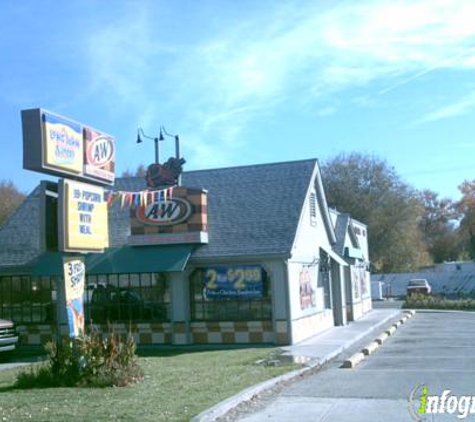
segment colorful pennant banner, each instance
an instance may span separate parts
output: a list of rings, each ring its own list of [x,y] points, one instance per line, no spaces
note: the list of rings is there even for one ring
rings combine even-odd
[[[110,206],[116,202],[120,203],[121,207],[129,206],[130,207],[135,207],[146,206],[151,203],[164,202],[173,198],[173,187],[160,190],[151,191],[147,190],[134,192],[128,191],[105,191],[105,199],[109,206]]]

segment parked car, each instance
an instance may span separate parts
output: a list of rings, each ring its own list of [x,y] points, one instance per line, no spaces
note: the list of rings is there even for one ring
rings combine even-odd
[[[431,293],[432,289],[431,290],[431,286],[429,283],[426,279],[411,279],[408,284],[406,290],[407,295],[409,296],[416,293],[426,294],[427,295]]]
[[[0,352],[8,352],[12,353],[16,348],[18,341],[18,336],[16,332],[14,323],[12,321],[0,319]]]

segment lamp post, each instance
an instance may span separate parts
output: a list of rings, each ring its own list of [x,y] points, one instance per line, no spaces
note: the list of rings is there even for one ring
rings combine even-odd
[[[165,139],[162,132],[162,128],[160,126],[160,132],[159,137],[151,137],[145,134],[143,130],[140,127],[138,130],[136,143],[142,143],[142,137],[148,139],[154,140],[155,146],[155,164],[159,164],[159,160],[160,150],[159,142],[164,140]]]
[[[175,139],[175,155],[176,159],[180,159],[180,155],[179,136],[177,135],[172,135],[167,132],[164,126],[160,126],[160,131],[158,137],[151,137],[145,134],[141,128],[138,129],[137,139],[136,143],[143,143],[142,138],[150,139],[154,140],[155,146],[155,164],[159,164],[160,152],[160,147],[159,142],[165,140],[164,135]]]

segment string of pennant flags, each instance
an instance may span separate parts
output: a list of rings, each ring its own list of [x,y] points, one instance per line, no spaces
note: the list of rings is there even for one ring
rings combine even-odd
[[[127,207],[125,206],[134,207],[147,206],[147,204],[165,202],[173,198],[173,186],[165,189],[152,191],[148,190],[138,191],[106,191],[105,194],[106,203],[110,206],[116,202],[120,203],[121,207]]]

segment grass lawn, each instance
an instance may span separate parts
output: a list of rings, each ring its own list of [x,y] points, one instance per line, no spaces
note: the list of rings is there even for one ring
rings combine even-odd
[[[263,348],[231,349],[223,350],[177,349],[156,352],[155,356],[140,357],[140,362],[145,374],[145,379],[140,383],[132,387],[95,389],[87,388],[58,388],[18,390],[12,388],[18,369],[0,372],[0,411],[1,421],[62,421],[188,421],[195,415],[245,388],[298,367],[289,363],[274,367],[255,364],[256,360],[268,358],[278,352],[276,348]]]

